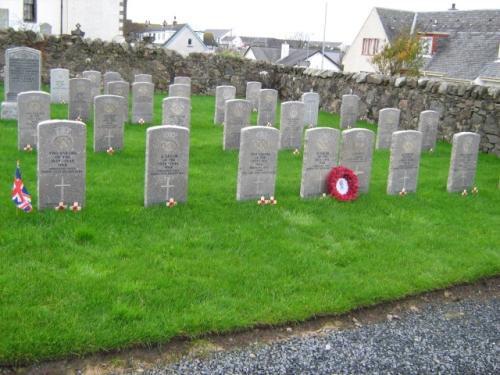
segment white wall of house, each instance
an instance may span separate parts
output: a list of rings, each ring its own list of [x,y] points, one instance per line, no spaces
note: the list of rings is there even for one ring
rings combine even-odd
[[[252,60],[257,60],[251,48],[249,48],[246,52],[244,56],[246,58]]]
[[[343,63],[345,72],[375,72],[376,70],[371,61],[372,56],[362,55],[363,46],[363,39],[368,38],[375,39],[379,39],[379,51],[388,41],[388,39],[375,7],[373,8],[358,34],[346,53],[342,62]]]
[[[178,33],[171,38],[164,47],[168,49],[174,50],[184,56],[186,56],[192,53],[205,53],[210,51],[205,44],[198,38],[196,34],[192,29],[185,25]],[[188,42],[191,41],[191,43]]]
[[[308,58],[307,60],[309,63],[309,68],[317,69],[321,69],[322,65],[322,61],[323,59],[323,69],[325,70],[329,70],[337,72],[341,71],[340,70],[337,65],[331,62],[332,61],[325,57],[322,59],[322,54],[318,52]]]

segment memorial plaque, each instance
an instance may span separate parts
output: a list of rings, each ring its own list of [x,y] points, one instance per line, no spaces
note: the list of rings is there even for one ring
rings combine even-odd
[[[190,100],[191,94],[191,87],[190,85],[182,84],[173,84],[169,86],[169,96],[172,97],[182,97],[189,98]]]
[[[162,120],[162,124],[167,125],[175,125],[190,128],[191,106],[191,101],[189,98],[181,97],[168,97],[162,100],[162,106],[163,112]]]
[[[316,127],[318,122],[319,107],[320,103],[320,98],[318,93],[313,92],[303,93],[301,100],[305,106],[304,121],[304,125],[308,127]]]
[[[171,198],[178,202],[187,202],[188,184],[189,144],[189,129],[185,127],[164,125],[152,127],[147,129],[146,157],[145,192],[144,203],[146,207],[156,204],[166,204]]]
[[[86,71],[82,72],[82,77],[90,79],[91,83],[91,100],[93,101],[95,97],[101,94],[101,72],[93,70],[89,70],[91,71]]]
[[[350,169],[357,175],[359,183],[358,187],[360,192],[368,192],[370,183],[375,134],[370,130],[366,129],[357,128],[343,131],[342,134],[342,141],[340,155],[340,165]]]
[[[104,152],[110,149],[117,150],[123,149],[124,137],[124,126],[123,109],[125,100],[122,96],[112,95],[101,95],[94,98],[94,132],[93,143],[95,152]]]
[[[18,94],[17,102],[18,104],[18,149],[22,150],[29,144],[35,150],[37,143],[37,124],[50,119],[50,95],[47,93],[39,91],[31,91]]]
[[[449,172],[447,184],[447,192],[459,192],[473,187],[476,173],[478,155],[480,140],[480,135],[476,133],[468,132],[455,133],[453,137],[453,142]]]
[[[191,86],[191,78],[186,76],[178,76],[174,78],[174,84],[183,84]]]
[[[300,195],[303,198],[318,196],[328,192],[327,185],[327,179],[330,172],[338,163],[340,131],[332,128],[315,128],[306,130],[305,134],[304,149]]]
[[[233,86],[217,86],[216,89],[215,107],[214,120],[214,124],[222,124],[224,120],[225,112],[225,101],[235,99],[236,92],[236,88]]]
[[[379,111],[378,130],[377,129],[376,149],[390,149],[392,134],[393,133],[398,130],[400,117],[400,110],[395,108],[385,108]]]
[[[247,82],[246,87],[246,100],[250,101],[252,107],[252,111],[256,111],[258,110],[259,100],[260,91],[262,88],[262,83],[253,81],[251,82]]]
[[[153,83],[152,79],[152,75],[148,74],[136,74],[134,77],[134,82],[142,82]]]
[[[263,196],[269,198],[275,195],[275,185],[277,169],[277,158],[279,146],[279,130],[271,127],[255,126],[251,126],[242,129],[241,135],[237,187],[237,201],[254,199],[258,199]]]
[[[359,113],[359,104],[360,98],[356,95],[343,95],[342,100],[340,112],[340,128],[343,129],[349,128],[356,127],[356,123],[358,119]]]
[[[239,99],[226,100],[225,107],[226,105],[224,122],[223,143],[223,150],[237,150],[240,146],[240,138],[241,130],[251,124],[250,120],[251,112],[251,105],[250,101]]]
[[[68,103],[69,99],[69,70],[60,68],[50,69],[50,95],[52,103]]]
[[[37,157],[38,195],[38,209],[54,209],[61,202],[68,206],[77,201],[82,208],[85,204],[86,153],[86,127],[84,123],[78,121],[60,120],[49,120],[38,124],[38,153]]]
[[[387,190],[387,194],[393,195],[403,192],[416,192],[419,170],[421,152],[422,134],[420,131],[410,130],[398,131],[393,133],[391,143],[391,150]]]
[[[280,149],[300,149],[302,145],[302,139],[304,123],[304,111],[305,107],[303,102],[299,101],[289,101],[281,104],[280,123]]]
[[[119,72],[109,71],[103,74],[103,86],[106,91],[107,87],[107,84],[110,82],[117,81],[121,81],[123,80]],[[109,94],[105,91],[104,93],[107,94]]]
[[[144,122],[151,123],[153,118],[154,92],[154,84],[150,83],[142,82],[132,83],[132,123]]]
[[[278,92],[273,89],[262,89],[259,93],[259,106],[257,120],[257,125],[265,126],[269,125],[274,126],[275,124],[276,110],[278,96]]]
[[[69,80],[70,95],[68,109],[68,118],[71,120],[86,121],[90,119],[92,102],[91,95],[91,81],[86,78],[74,78]]]
[[[437,138],[439,117],[439,113],[431,110],[427,110],[420,113],[418,128],[419,131],[422,132],[423,137],[422,140],[422,151],[428,151],[432,149],[435,149],[436,145]]]

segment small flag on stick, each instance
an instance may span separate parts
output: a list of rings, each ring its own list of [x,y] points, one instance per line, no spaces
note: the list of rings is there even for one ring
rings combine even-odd
[[[22,210],[26,212],[31,212],[33,208],[31,202],[31,197],[23,183],[21,176],[19,160],[16,167],[15,178],[12,190],[11,199],[15,203],[17,208]]]

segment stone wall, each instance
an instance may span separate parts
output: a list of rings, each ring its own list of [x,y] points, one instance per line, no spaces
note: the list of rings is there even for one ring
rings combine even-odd
[[[385,77],[375,74],[349,74],[310,70],[300,68],[280,67],[260,62],[254,62],[236,57],[217,55],[193,54],[186,59],[174,52],[141,44],[134,47],[127,44],[108,43],[97,40],[84,40],[69,36],[44,38],[32,32],[1,31],[0,30],[0,72],[3,76],[4,50],[14,46],[26,45],[41,50],[43,58],[42,82],[49,83],[48,71],[52,68],[60,67],[69,68],[73,77],[85,70],[95,69],[103,72],[110,70],[119,71],[127,81],[132,81],[134,74],[141,73],[153,74],[156,89],[166,91],[175,75],[191,75],[194,93],[213,94],[217,85],[230,84],[236,87],[238,96],[244,96],[246,81],[262,81],[265,88],[276,88],[283,100],[300,99],[302,92],[313,90],[320,94],[322,110],[339,113],[342,95],[351,92],[361,97],[360,112],[361,118],[376,123],[379,110],[386,107],[397,107],[401,109],[401,128],[416,129],[419,113],[427,109],[439,110],[441,116],[439,137],[450,142],[453,133],[464,131],[475,131],[481,135],[481,150],[500,155],[500,88],[489,88],[481,86],[458,84],[426,79]]]

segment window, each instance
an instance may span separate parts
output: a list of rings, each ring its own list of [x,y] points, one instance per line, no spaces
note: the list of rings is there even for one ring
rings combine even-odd
[[[422,54],[425,56],[430,56],[432,55],[433,47],[433,37],[431,36],[421,36],[420,39],[421,46],[422,50]]]
[[[192,40],[190,37],[188,40],[188,47],[192,47]]]
[[[36,0],[23,0],[23,16],[24,22],[36,22]]]
[[[365,38],[363,39],[362,50],[362,55],[374,55],[378,52],[379,46],[379,39],[373,38]]]

